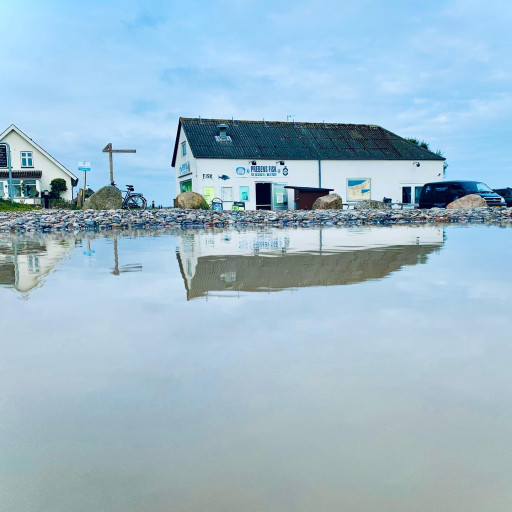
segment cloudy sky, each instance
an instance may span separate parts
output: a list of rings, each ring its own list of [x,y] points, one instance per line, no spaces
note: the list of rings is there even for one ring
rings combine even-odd
[[[108,183],[108,156],[100,151],[109,141],[117,148],[137,148],[136,155],[115,155],[115,177],[118,184],[132,183],[150,200],[169,205],[174,195],[174,180],[170,162],[179,116],[248,119],[286,120],[288,115],[295,115],[295,120],[378,124],[402,136],[424,139],[447,156],[449,178],[481,179],[493,187],[512,186],[511,128],[512,108],[512,42],[512,4],[506,1],[480,0],[414,2],[402,0],[312,1],[222,0],[159,1],[111,0],[70,2],[61,0],[1,2],[0,31],[0,61],[3,69],[0,132],[13,122],[74,173],[79,160],[91,160],[93,169],[88,178],[94,189]]]

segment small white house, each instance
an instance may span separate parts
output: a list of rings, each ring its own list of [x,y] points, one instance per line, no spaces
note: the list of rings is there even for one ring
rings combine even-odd
[[[370,199],[382,201],[385,197],[393,202],[413,205],[418,203],[420,190],[425,183],[442,180],[444,158],[376,125],[222,120],[180,117],[172,161],[176,179],[176,194],[189,190],[200,193],[211,203],[214,198],[222,200],[224,209],[232,209],[242,202],[246,209],[295,209],[293,187],[316,189],[331,189],[342,197],[344,204]]]
[[[68,200],[73,200],[73,188],[78,182],[78,178],[12,123],[0,136],[0,143],[5,142],[9,145],[11,158],[13,197],[15,201],[31,204],[40,204],[42,192],[51,189],[50,184],[53,179],[58,178],[65,179],[67,186],[67,191],[61,193],[61,198]],[[0,158],[0,198],[8,199],[9,195],[8,182],[9,175],[7,162]]]

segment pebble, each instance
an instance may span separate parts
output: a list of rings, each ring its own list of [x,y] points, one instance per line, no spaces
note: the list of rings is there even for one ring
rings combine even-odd
[[[227,211],[164,209],[151,209],[143,211],[115,210],[109,211],[37,210],[23,212],[0,212],[0,232],[14,232],[91,231],[110,230],[180,228],[184,229],[230,227],[255,225],[307,227],[322,225],[328,226],[337,225],[377,225],[441,223],[497,223],[512,222],[512,208],[479,208],[467,210],[444,209],[418,210],[413,209],[395,210],[297,210],[271,211]]]

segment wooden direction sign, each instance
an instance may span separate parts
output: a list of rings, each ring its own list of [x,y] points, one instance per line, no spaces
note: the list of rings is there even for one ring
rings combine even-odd
[[[102,151],[104,152],[108,152],[109,154],[110,172],[110,177],[111,185],[114,185],[113,168],[113,161],[112,154],[115,153],[136,153],[136,149],[113,149],[111,143],[108,143]]]

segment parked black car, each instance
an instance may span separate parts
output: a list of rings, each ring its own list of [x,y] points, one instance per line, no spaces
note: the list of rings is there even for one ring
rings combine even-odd
[[[498,189],[494,189],[494,192],[498,194],[505,199],[505,200],[507,207],[512,207],[512,188],[508,187],[506,188]]]
[[[504,199],[485,184],[481,182],[460,180],[462,181],[448,181],[428,183],[423,186],[420,196],[419,203],[419,208],[431,208],[436,207],[443,208],[453,201],[469,194],[476,194],[484,198],[488,206],[505,206],[506,204]]]

